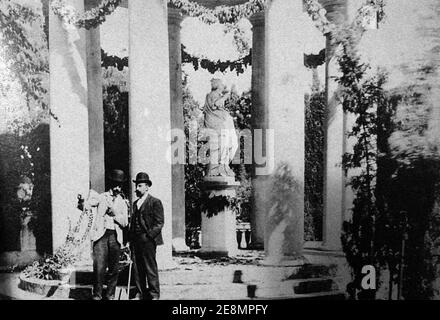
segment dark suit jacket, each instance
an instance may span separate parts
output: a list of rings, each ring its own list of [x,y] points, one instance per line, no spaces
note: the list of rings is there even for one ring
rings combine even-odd
[[[154,197],[149,194],[138,211],[137,204],[138,199],[134,202],[133,207],[132,222],[130,227],[131,235],[134,235],[134,218],[138,216],[141,227],[149,238],[155,241],[156,245],[163,245],[163,240],[161,232],[164,225],[164,212],[162,202],[158,199]]]

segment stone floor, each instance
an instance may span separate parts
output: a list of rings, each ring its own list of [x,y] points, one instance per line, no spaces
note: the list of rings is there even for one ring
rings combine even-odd
[[[306,264],[302,261],[288,266],[264,266],[264,253],[260,251],[241,250],[237,256],[232,258],[204,256],[195,251],[175,255],[173,259],[176,264],[176,269],[160,271],[161,293],[161,299],[168,300],[197,300],[272,299],[284,299],[317,298],[328,299],[343,298],[343,293],[337,283],[337,277],[334,267],[315,264]],[[87,266],[78,272],[73,283],[68,284],[58,293],[48,297],[23,290],[18,287],[19,281],[19,273],[0,273],[0,298],[31,300],[54,299],[89,299],[91,295],[91,286],[92,280],[91,267]],[[127,271],[121,274],[117,295],[120,289],[125,293],[127,280]],[[82,294],[73,294],[79,290]]]

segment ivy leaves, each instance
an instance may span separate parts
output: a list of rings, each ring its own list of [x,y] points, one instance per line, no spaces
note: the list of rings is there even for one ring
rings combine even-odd
[[[2,48],[2,58],[13,78],[17,79],[28,103],[29,108],[32,103],[39,106],[43,109],[47,109],[47,89],[44,83],[44,75],[48,73],[49,69],[47,57],[42,52],[42,50],[47,50],[47,44],[43,35],[40,16],[30,8],[25,7],[14,3],[8,2],[6,5],[0,8],[0,41]],[[41,28],[41,37],[35,41],[31,40],[28,30],[36,26]],[[1,95],[6,95],[9,89],[7,82],[0,84]]]

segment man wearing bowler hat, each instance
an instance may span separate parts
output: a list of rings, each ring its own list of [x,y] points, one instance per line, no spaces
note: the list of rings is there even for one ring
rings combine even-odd
[[[164,225],[164,213],[161,200],[154,197],[149,194],[149,188],[153,185],[147,173],[139,172],[133,181],[135,184],[135,193],[138,198],[133,204],[133,211],[130,229],[130,236],[134,259],[134,275],[137,288],[143,299],[148,299],[157,300],[160,296],[159,280],[158,269],[156,259],[156,247],[163,244],[163,240],[161,232]],[[146,285],[148,282],[148,289]]]
[[[114,298],[119,272],[118,266],[123,242],[123,228],[128,225],[128,212],[129,208],[128,203],[122,191],[121,186],[126,179],[123,171],[116,169],[109,174],[110,187],[108,191],[98,196],[98,205],[92,226],[91,239],[93,242],[93,268],[94,278],[93,299],[96,300],[106,299],[111,300]],[[108,273],[107,289],[103,298],[103,285],[105,281],[107,267]]]

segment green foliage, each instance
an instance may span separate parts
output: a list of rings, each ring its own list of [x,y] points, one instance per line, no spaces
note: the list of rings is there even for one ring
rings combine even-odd
[[[1,216],[0,217],[1,251],[20,250],[19,239],[21,225],[20,216],[24,204],[32,214],[30,225],[36,237],[38,251],[47,252],[51,250],[51,228],[50,221],[51,217],[50,196],[50,168],[49,127],[46,123],[48,118],[48,85],[46,81],[48,77],[48,50],[47,41],[43,29],[44,20],[41,14],[30,7],[24,6],[8,0],[0,4],[0,28],[1,58],[7,69],[0,82],[0,94],[3,106],[9,110],[15,110],[14,119],[8,119],[8,132],[1,135],[0,140],[0,195]],[[16,188],[23,177],[28,177],[34,186],[32,198],[28,204],[20,203],[17,198]],[[16,81],[19,85],[19,97],[24,101],[23,105],[19,104],[16,98],[11,96],[11,87]]]
[[[69,230],[63,245],[57,249],[53,255],[47,255],[39,261],[37,261],[27,267],[23,272],[24,275],[29,278],[34,278],[48,280],[61,280],[62,272],[62,268],[72,267],[80,258],[83,253],[82,246],[88,239],[93,222],[94,213],[89,209],[83,209],[78,220],[77,221],[75,227],[69,226]],[[81,232],[82,227],[84,224],[84,219],[86,219],[86,228]]]
[[[314,91],[310,97],[306,97],[305,132],[305,179],[304,192],[305,196],[304,209],[305,214],[304,221],[305,241],[318,241],[322,240],[323,221],[323,188],[324,158],[323,154],[324,146],[324,119],[326,107],[326,96],[325,91]]]
[[[235,197],[226,196],[220,195],[222,196],[210,196],[207,192],[203,192],[200,201],[201,205],[199,210],[206,213],[207,217],[212,217],[216,215],[220,212],[225,210],[225,208],[231,208],[233,211],[237,201]]]
[[[394,170],[390,175],[391,182],[388,186],[387,199],[387,208],[391,215],[395,217],[396,224],[408,235],[405,248],[403,283],[402,294],[405,299],[431,299],[438,293],[433,283],[438,276],[436,251],[438,250],[440,235],[440,214],[438,205],[439,201],[440,163],[437,144],[431,139],[429,122],[433,111],[429,106],[428,99],[430,92],[421,86],[401,87],[393,93],[397,106],[395,115],[393,119],[393,130],[390,134],[388,155],[392,166]],[[426,70],[419,70],[419,77],[424,78]]]
[[[298,182],[296,181],[292,172],[292,169],[288,163],[281,162],[277,167],[272,177],[271,178],[272,184],[269,203],[270,203],[270,211],[268,215],[269,222],[266,224],[269,226],[277,226],[286,218],[292,215],[298,203],[298,198],[301,194]]]
[[[28,278],[33,278],[47,280],[61,280],[61,270],[73,264],[75,260],[73,256],[69,252],[63,251],[59,251],[53,255],[47,255],[40,261],[36,261],[31,265],[27,267],[23,272],[23,275]]]
[[[117,86],[110,86],[103,89],[104,122],[104,135],[105,165],[107,173],[113,169],[120,169],[128,174],[129,170],[129,141],[128,137],[129,133],[128,125],[128,92],[121,92]],[[123,189],[126,194],[129,189],[131,179],[123,183]]]
[[[47,86],[44,82],[44,77],[48,74],[49,68],[48,62],[47,45],[43,30],[43,22],[40,15],[30,8],[21,5],[10,1],[0,4],[0,43],[2,47],[1,57],[15,79],[19,81],[22,91],[25,96],[29,108],[37,106],[43,109],[47,109],[47,94],[48,90]],[[0,82],[0,94],[5,96],[9,89],[9,83]],[[29,29],[40,30],[39,37],[31,36]]]
[[[343,54],[338,58],[342,75],[337,79],[342,88],[340,94],[344,110],[354,115],[356,120],[348,135],[355,140],[352,153],[345,154],[343,160],[344,168],[349,172],[354,168],[356,173],[349,182],[355,194],[351,221],[344,223],[342,241],[347,260],[353,271],[353,282],[349,285],[353,295],[361,299],[371,299],[375,297],[375,292],[362,290],[360,284],[362,278],[361,267],[368,264],[376,267],[378,279],[377,286],[381,285],[380,274],[381,268],[387,268],[391,274],[390,286],[398,284],[400,271],[403,267],[402,291],[404,299],[431,299],[435,293],[433,283],[437,275],[435,252],[440,238],[440,213],[437,206],[440,177],[440,163],[437,147],[429,135],[430,126],[429,121],[433,113],[427,98],[431,92],[419,86],[415,85],[388,92],[383,89],[386,79],[385,75],[379,72],[376,76],[369,78],[364,77],[368,66],[361,63],[354,46],[355,42],[348,33],[343,45]],[[426,71],[420,70],[420,78],[426,78]]]
[[[350,178],[349,183],[355,194],[351,221],[343,224],[342,244],[347,260],[353,271],[354,279],[350,288],[361,291],[357,298],[375,298],[375,292],[371,290],[362,292],[361,283],[363,275],[361,271],[364,265],[372,265],[376,267],[378,277],[381,264],[386,259],[383,255],[384,244],[381,238],[383,234],[379,231],[386,231],[381,224],[384,220],[377,206],[375,194],[377,167],[377,136],[378,130],[382,125],[381,115],[389,115],[387,107],[387,101],[383,87],[387,77],[381,74],[366,80],[365,73],[368,67],[360,62],[360,58],[354,48],[354,41],[348,37],[342,48],[343,52],[338,61],[342,75],[337,80],[341,87],[339,94],[344,111],[353,114],[356,120],[347,136],[356,140],[354,144],[352,153],[346,153],[343,158],[343,165],[346,171],[356,169],[360,172]],[[379,108],[383,114],[377,113]]]

